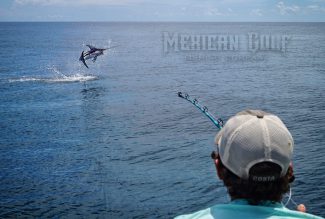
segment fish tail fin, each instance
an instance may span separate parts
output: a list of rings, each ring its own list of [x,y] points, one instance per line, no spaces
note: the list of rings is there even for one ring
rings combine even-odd
[[[84,65],[88,68],[89,68],[86,63],[85,59],[84,58],[84,51],[82,51],[81,56],[80,55],[79,61],[82,61]]]

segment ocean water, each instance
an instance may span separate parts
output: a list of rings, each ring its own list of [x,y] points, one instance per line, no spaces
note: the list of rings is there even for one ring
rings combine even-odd
[[[293,199],[296,203],[304,203],[309,213],[325,216],[325,160],[325,97],[325,23],[120,23],[0,23],[0,218],[24,217],[85,218],[171,218],[177,215],[192,212],[219,203],[227,203],[229,198],[223,185],[217,178],[210,155],[214,147],[214,137],[218,130],[207,118],[187,102],[177,97],[177,91],[187,92],[209,108],[210,112],[226,121],[229,117],[244,109],[251,108],[267,110],[278,115],[287,125],[295,140],[293,162],[296,178],[292,187]],[[289,36],[286,51],[261,51],[253,52],[242,49],[235,51],[174,51],[164,52],[163,32],[185,34],[224,34],[246,36],[250,33]],[[119,45],[98,58],[95,64],[88,60],[89,70],[78,61],[81,51],[87,49],[86,44],[104,47]],[[245,38],[241,38],[240,45],[246,45]],[[288,207],[295,209],[294,204],[290,203]]]

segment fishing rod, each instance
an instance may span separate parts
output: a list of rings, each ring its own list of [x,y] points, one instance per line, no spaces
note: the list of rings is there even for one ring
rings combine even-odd
[[[216,119],[213,115],[209,113],[208,108],[205,106],[200,105],[197,99],[191,99],[190,96],[186,93],[178,92],[178,97],[182,98],[186,100],[192,104],[208,117],[214,124],[217,128],[221,129],[222,128],[224,123],[222,119],[220,118]]]
[[[187,93],[178,92],[178,97],[182,98],[186,100],[192,104],[208,117],[214,124],[216,126],[220,129],[222,128],[224,123],[222,119],[220,118],[216,119],[213,115],[208,112],[208,108],[199,104],[197,99],[196,98],[192,99],[190,97]],[[289,192],[288,199],[284,205],[285,206],[287,206],[288,205],[290,201],[297,207],[297,211],[304,212],[306,212],[306,208],[304,204],[300,204],[298,205],[292,198],[292,193],[291,188],[290,186]]]

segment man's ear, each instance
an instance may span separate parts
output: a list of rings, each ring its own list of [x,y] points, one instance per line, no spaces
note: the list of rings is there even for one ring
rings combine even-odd
[[[221,164],[220,163],[220,157],[218,154],[213,160],[215,165],[218,177],[222,180],[223,180],[223,168]]]
[[[292,161],[289,166],[288,171],[289,183],[292,183],[295,179],[293,168],[293,166]]]

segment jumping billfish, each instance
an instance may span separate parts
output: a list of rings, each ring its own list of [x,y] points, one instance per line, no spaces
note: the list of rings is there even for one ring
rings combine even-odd
[[[95,62],[98,56],[103,55],[105,50],[111,49],[118,46],[115,46],[107,48],[97,48],[93,46],[89,45],[85,45],[88,47],[89,47],[89,51],[82,51],[81,55],[79,59],[79,61],[82,61],[84,65],[88,68],[89,68],[87,64],[86,65],[86,60],[91,59],[92,59],[93,62]]]

